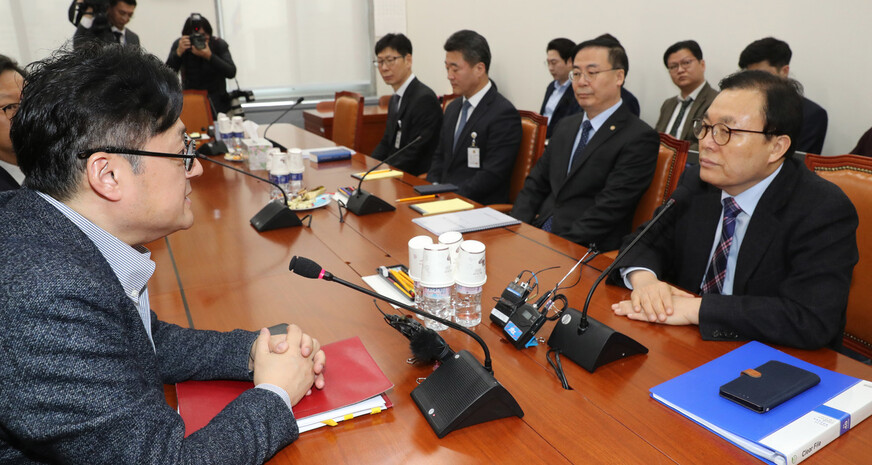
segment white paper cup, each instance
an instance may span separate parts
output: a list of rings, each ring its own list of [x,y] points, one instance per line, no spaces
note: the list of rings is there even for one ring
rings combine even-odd
[[[424,247],[434,244],[431,237],[424,235],[411,238],[408,243],[409,255],[409,275],[412,280],[417,282],[421,280],[421,272],[423,263]]]
[[[421,279],[421,283],[423,287],[438,288],[452,286],[454,283],[454,279],[450,254],[449,246],[442,244],[432,244],[424,248],[424,252]]]
[[[486,271],[485,246],[482,242],[473,240],[465,240],[461,245],[458,253],[456,279],[457,284],[468,287],[473,287],[482,286],[487,281]]]
[[[463,235],[459,232],[451,231],[441,234],[438,238],[438,243],[449,246],[450,256],[453,272],[456,273],[457,269],[457,259],[459,248],[463,241]]]

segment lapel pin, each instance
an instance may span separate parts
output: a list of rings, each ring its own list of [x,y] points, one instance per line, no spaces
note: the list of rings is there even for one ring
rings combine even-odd
[[[610,128],[611,131],[613,131],[617,128],[613,125],[611,125]]]

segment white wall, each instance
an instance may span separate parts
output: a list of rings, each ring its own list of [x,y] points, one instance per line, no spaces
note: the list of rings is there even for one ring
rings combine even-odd
[[[805,86],[806,96],[823,106],[829,113],[829,126],[823,153],[832,155],[846,153],[852,149],[861,135],[872,123],[872,95],[865,82],[872,73],[872,28],[868,27],[872,12],[872,0],[833,0],[829,2],[806,0],[751,0],[689,2],[685,0],[613,0],[608,2],[540,0],[454,0],[430,1],[406,0],[407,33],[414,45],[414,73],[439,94],[451,92],[444,73],[444,41],[454,31],[467,28],[476,30],[487,38],[493,55],[490,75],[498,84],[500,91],[519,108],[538,111],[549,76],[544,64],[545,48],[550,39],[563,36],[578,42],[609,32],[619,38],[627,50],[630,66],[626,87],[640,100],[643,119],[653,125],[656,121],[662,101],[677,92],[662,62],[662,54],[668,46],[680,40],[696,39],[703,49],[709,83],[715,86],[721,78],[737,70],[738,57],[743,48],[752,41],[770,35],[789,42],[792,50],[791,75]]]

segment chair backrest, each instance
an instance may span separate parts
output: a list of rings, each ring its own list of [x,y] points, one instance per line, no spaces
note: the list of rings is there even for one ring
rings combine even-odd
[[[333,140],[336,144],[348,147],[356,151],[360,150],[359,143],[361,139],[364,104],[364,98],[361,94],[353,92],[344,91],[335,93],[333,129],[332,136]]]
[[[652,218],[655,210],[665,202],[676,188],[678,180],[685,168],[690,142],[677,139],[667,134],[660,133],[660,145],[655,173],[650,185],[639,201],[634,216],[632,228],[635,230],[638,226]]]
[[[443,114],[447,107],[452,101],[461,96],[460,94],[446,94],[442,96],[441,97],[441,102]]]
[[[378,102],[378,106],[383,109],[388,109],[390,101],[392,97],[392,95],[382,95],[384,96],[380,96]]]
[[[316,110],[322,112],[331,112],[333,111],[335,102],[333,101],[321,101],[316,104]]]
[[[808,154],[805,158],[806,166],[820,176],[838,185],[854,204],[859,218],[859,224],[856,234],[860,260],[854,269],[850,287],[847,311],[847,321],[843,342],[846,347],[867,357],[872,359],[872,312],[869,308],[869,303],[872,298],[872,158],[855,155],[827,156]]]
[[[521,142],[514,166],[510,182],[510,200],[512,204],[523,187],[524,183],[532,168],[542,155],[544,150],[548,121],[546,117],[531,111],[519,110],[522,128],[522,137]]]
[[[213,125],[214,121],[211,107],[206,90],[185,90],[183,93],[183,106],[180,118],[185,125],[188,132],[199,132],[206,134],[208,130],[209,126]]]

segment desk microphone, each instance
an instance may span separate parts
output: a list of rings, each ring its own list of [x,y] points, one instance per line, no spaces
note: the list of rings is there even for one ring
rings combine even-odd
[[[349,197],[346,207],[346,209],[359,216],[380,212],[393,211],[397,208],[374,195],[361,189],[362,183],[366,176],[380,166],[393,159],[413,145],[421,140],[422,136],[420,135],[367,171],[361,178],[356,191]]]
[[[275,146],[282,150],[282,151],[287,152],[287,148],[281,144],[277,142],[266,137],[267,132],[271,127],[288,113],[301,103],[305,99],[301,95],[297,100],[266,127],[263,134],[263,138],[267,140]]]
[[[592,295],[599,284],[617,265],[639,241],[676,203],[683,202],[689,195],[687,189],[682,186],[677,188],[667,202],[644,228],[599,276],[589,290],[582,312],[571,308],[565,309],[560,320],[555,326],[548,340],[548,345],[592,373],[597,367],[631,355],[648,353],[648,349],[633,339],[587,316]]]
[[[333,281],[365,294],[392,304],[411,312],[434,320],[444,325],[463,332],[477,341],[484,351],[484,366],[469,352],[464,350],[443,359],[441,365],[412,391],[411,396],[437,436],[441,438],[454,430],[489,421],[514,416],[523,417],[523,411],[511,394],[494,378],[489,350],[485,342],[474,332],[452,321],[440,318],[337,277],[306,257],[293,256],[288,268],[295,273],[306,278]]]
[[[198,153],[197,158],[208,161],[250,177],[267,183],[279,189],[283,197],[283,202],[275,200],[271,201],[256,214],[250,221],[252,225],[258,232],[262,232],[271,230],[297,226],[302,226],[302,222],[288,206],[288,200],[287,195],[282,187],[268,179],[253,174],[230,165],[210,158]],[[311,216],[307,215],[310,219],[311,224]]]

